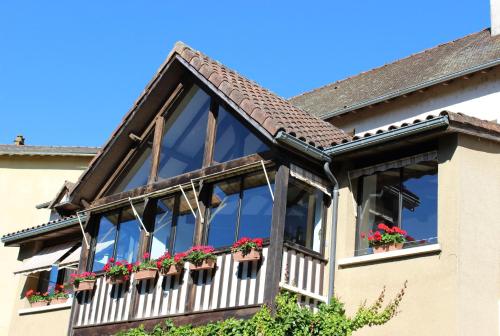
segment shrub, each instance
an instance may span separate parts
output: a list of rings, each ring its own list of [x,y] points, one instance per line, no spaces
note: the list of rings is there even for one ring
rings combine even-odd
[[[344,305],[339,299],[335,298],[328,304],[321,304],[317,312],[298,306],[296,296],[287,292],[281,293],[276,299],[276,313],[272,314],[270,309],[264,305],[254,316],[247,320],[239,320],[232,318],[196,327],[188,325],[180,326],[175,326],[171,320],[167,320],[163,325],[158,325],[150,332],[146,331],[143,326],[118,333],[119,336],[143,336],[147,335],[158,336],[210,336],[215,335],[226,336],[304,336],[313,335],[317,336],[324,335],[349,336],[355,331],[367,326],[381,325],[387,322],[397,314],[397,310],[405,292],[406,282],[400,292],[384,308],[385,288],[373,304],[368,306],[364,302],[353,317],[346,316]]]

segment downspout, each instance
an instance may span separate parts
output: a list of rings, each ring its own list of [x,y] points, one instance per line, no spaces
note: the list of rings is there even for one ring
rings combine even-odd
[[[332,223],[330,239],[331,244],[330,248],[329,263],[329,286],[327,298],[329,304],[333,297],[334,293],[335,273],[336,251],[336,237],[338,217],[339,184],[337,178],[335,177],[330,168],[330,164],[327,160],[323,166],[325,174],[333,185],[332,190],[332,204],[333,210],[332,219]]]

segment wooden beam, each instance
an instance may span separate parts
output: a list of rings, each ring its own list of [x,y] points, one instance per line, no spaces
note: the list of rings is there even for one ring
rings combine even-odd
[[[215,144],[216,130],[216,123],[218,112],[219,105],[217,104],[215,99],[212,98],[208,117],[207,130],[205,144],[204,158],[203,163],[203,167],[207,167],[212,163],[213,159],[213,152]]]
[[[264,302],[273,312],[275,307],[275,299],[279,292],[279,287],[281,272],[280,273],[283,252],[284,234],[286,211],[287,195],[289,175],[289,168],[282,164],[278,169],[275,176],[275,189],[274,193],[275,197],[272,215],[272,222],[270,238],[270,244],[267,261],[266,281],[265,283]]]
[[[148,180],[148,184],[156,182],[157,178],[157,174],[160,157],[161,148],[161,144],[165,121],[163,116],[159,116],[156,120],[155,126],[153,143],[152,152],[152,162],[149,179]]]

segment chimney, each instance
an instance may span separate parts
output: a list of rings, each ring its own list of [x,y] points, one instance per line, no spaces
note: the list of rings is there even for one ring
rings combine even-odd
[[[500,0],[490,0],[490,11],[491,31],[491,36],[495,36],[500,34]]]
[[[17,135],[14,141],[14,144],[18,146],[24,145],[25,143],[25,138],[21,135]]]

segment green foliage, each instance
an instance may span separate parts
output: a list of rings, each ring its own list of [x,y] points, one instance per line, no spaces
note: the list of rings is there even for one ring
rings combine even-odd
[[[193,327],[189,325],[175,326],[171,320],[165,321],[164,325],[158,325],[151,331],[146,331],[143,326],[118,333],[117,336],[208,336],[301,336],[318,335],[350,336],[352,332],[367,326],[381,325],[387,322],[397,314],[397,310],[405,292],[406,283],[396,297],[383,307],[385,288],[373,304],[368,306],[365,303],[359,307],[356,313],[353,317],[346,316],[344,305],[338,298],[334,298],[330,304],[321,304],[317,312],[298,306],[296,296],[287,292],[281,293],[276,299],[276,313],[272,314],[269,308],[264,306],[252,317],[247,320],[237,320],[232,318],[197,327]]]

